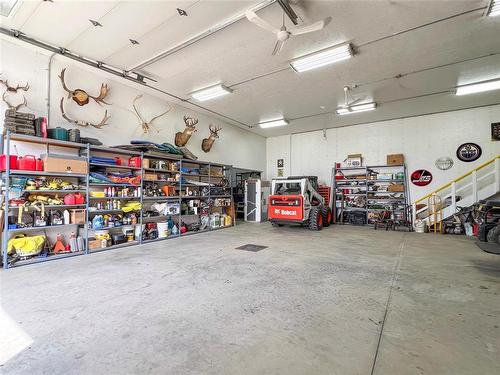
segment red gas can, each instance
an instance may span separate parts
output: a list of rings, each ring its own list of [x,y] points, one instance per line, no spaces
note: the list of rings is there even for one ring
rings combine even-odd
[[[13,170],[18,169],[18,157],[13,155],[11,155],[9,156],[10,164],[10,169]],[[7,160],[6,155],[2,154],[4,155],[0,155],[0,171],[5,171],[6,169]]]
[[[39,158],[36,161],[36,171],[43,171],[44,169],[44,167],[43,160]]]
[[[19,157],[18,160],[18,169],[22,170],[35,171],[36,171],[36,160],[35,156],[31,155],[26,155],[23,157]]]

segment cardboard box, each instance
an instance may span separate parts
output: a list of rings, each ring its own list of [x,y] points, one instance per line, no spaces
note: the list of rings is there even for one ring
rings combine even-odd
[[[362,166],[362,154],[349,154],[347,157],[346,162],[346,166],[349,167],[358,167]]]
[[[405,188],[403,184],[392,184],[388,186],[388,192],[404,192],[405,190]]]
[[[46,155],[41,155],[44,162],[44,171],[46,172],[76,174],[88,174],[88,164],[85,158],[63,155],[50,154]]]
[[[404,155],[402,154],[390,154],[388,155],[387,156],[387,165],[403,165],[404,163]]]
[[[157,174],[153,173],[144,173],[144,180],[147,181],[157,181],[158,177]]]
[[[73,209],[71,210],[70,211],[70,220],[71,224],[84,224],[85,222],[86,215],[85,214],[85,209]]]
[[[88,248],[91,249],[100,249],[102,241],[94,238],[89,238],[88,243]]]

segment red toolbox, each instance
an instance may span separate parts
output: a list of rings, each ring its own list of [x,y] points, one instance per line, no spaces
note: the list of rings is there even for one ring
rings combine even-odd
[[[9,157],[10,163],[10,169],[13,170],[18,169],[18,157],[14,155],[10,155]],[[7,160],[6,155],[2,154],[1,156],[0,154],[0,171],[5,171],[6,169]]]

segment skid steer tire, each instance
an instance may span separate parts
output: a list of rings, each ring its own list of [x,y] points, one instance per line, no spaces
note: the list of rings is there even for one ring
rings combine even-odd
[[[322,210],[323,222],[323,227],[328,227],[330,224],[332,220],[332,212],[329,206],[323,206]]]
[[[272,226],[276,228],[282,227],[284,225],[282,224],[277,224],[279,223],[272,222]]]
[[[498,245],[500,244],[500,225],[498,225],[490,229],[487,235],[487,242],[494,243]]]
[[[323,223],[322,206],[312,206],[310,210],[309,221],[309,229],[314,231],[318,231],[322,229],[323,227]]]

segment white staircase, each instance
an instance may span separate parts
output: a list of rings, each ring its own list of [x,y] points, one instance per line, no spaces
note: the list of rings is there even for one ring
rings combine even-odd
[[[500,154],[496,157],[481,165],[460,177],[424,196],[413,202],[412,206],[413,224],[418,220],[424,220],[428,226],[434,224],[429,214],[429,198],[436,194],[440,198],[443,203],[442,216],[443,220],[457,212],[457,206],[466,207],[471,205],[480,200],[487,199],[499,193],[500,193]]]

